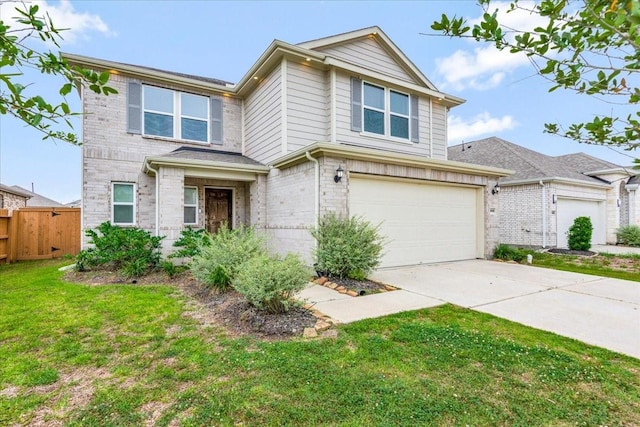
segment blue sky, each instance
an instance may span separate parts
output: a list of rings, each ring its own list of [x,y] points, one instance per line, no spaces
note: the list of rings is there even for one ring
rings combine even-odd
[[[548,93],[550,83],[537,76],[526,58],[500,53],[488,46],[466,41],[421,35],[431,32],[430,25],[444,13],[461,15],[473,20],[480,16],[481,11],[474,1],[365,2],[310,1],[306,2],[122,1],[61,1],[35,2],[48,12],[57,26],[72,29],[64,33],[62,51],[122,62],[211,77],[236,82],[242,77],[273,39],[296,43],[370,26],[378,25],[439,89],[467,100],[463,105],[450,110],[449,145],[494,135],[552,156],[581,151],[623,165],[631,164],[633,156],[626,152],[576,143],[543,133],[543,123],[550,122],[568,123],[588,119],[594,114],[610,114],[614,107],[610,104],[562,91]],[[0,116],[0,182],[6,185],[18,185],[30,189],[33,183],[36,192],[64,203],[79,199],[81,192],[81,149],[62,142],[42,141],[40,134],[8,116]],[[49,76],[30,74],[25,77],[32,89],[55,100],[61,81]],[[520,28],[536,24],[531,16],[509,16],[511,24]],[[0,18],[6,21],[13,14],[7,3],[0,5]],[[78,112],[81,105],[75,92],[68,100]],[[75,120],[77,133],[81,131],[79,121]]]

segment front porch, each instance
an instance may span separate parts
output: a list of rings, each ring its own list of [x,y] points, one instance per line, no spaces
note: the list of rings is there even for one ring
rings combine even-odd
[[[226,221],[232,228],[242,225],[252,225],[263,228],[266,184],[266,177],[270,168],[239,154],[199,148],[183,147],[163,156],[149,156],[145,158],[143,172],[155,177],[156,198],[155,215],[155,234],[165,236],[163,243],[163,252],[168,253],[172,251],[173,243],[180,238],[182,230],[189,226],[196,228],[203,228],[214,234]]]

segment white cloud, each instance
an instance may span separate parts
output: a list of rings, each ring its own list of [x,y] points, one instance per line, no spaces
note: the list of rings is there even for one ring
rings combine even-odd
[[[529,58],[523,54],[512,54],[508,50],[499,51],[492,44],[481,47],[470,48],[466,50],[458,50],[448,57],[436,59],[436,71],[438,79],[441,80],[440,88],[444,90],[452,89],[459,91],[469,88],[477,90],[488,90],[500,85],[508,74],[519,68],[530,64]],[[489,11],[491,13],[498,8],[497,18],[503,27],[511,28],[523,31],[530,30],[544,24],[545,20],[538,15],[519,9],[507,13],[510,3],[502,2],[492,2]],[[518,2],[521,7],[528,9],[534,7],[534,2]],[[472,26],[480,22],[480,17],[469,19],[468,23]],[[507,33],[507,38],[512,38],[515,34]],[[478,44],[473,41],[471,43]]]
[[[48,14],[55,27],[60,30],[65,29],[60,33],[65,42],[73,43],[79,39],[89,39],[89,33],[94,32],[109,36],[115,35],[99,15],[76,11],[69,0],[63,0],[52,5],[46,1],[39,0],[26,2],[26,6],[37,5],[39,8],[37,16],[42,17]],[[5,22],[9,21],[12,28],[17,29],[21,25],[16,23],[11,19],[19,14],[15,11],[15,7],[22,8],[21,2],[7,1],[0,1],[0,16]]]
[[[450,115],[448,121],[448,142],[455,144],[485,135],[491,135],[506,130],[514,129],[518,124],[511,116],[507,115],[500,118],[491,117],[490,113],[484,112],[466,121],[462,118],[454,115]]]

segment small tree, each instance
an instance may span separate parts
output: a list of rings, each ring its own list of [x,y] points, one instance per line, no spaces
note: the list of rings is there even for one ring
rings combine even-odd
[[[591,218],[582,216],[584,217],[577,217],[572,225],[567,232],[569,249],[586,251],[591,248],[591,243],[593,227],[592,225]]]

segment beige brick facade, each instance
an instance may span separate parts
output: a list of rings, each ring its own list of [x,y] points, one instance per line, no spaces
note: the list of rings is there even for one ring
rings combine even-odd
[[[119,92],[107,97],[88,91],[82,92],[83,110],[83,228],[94,228],[104,221],[112,221],[113,183],[130,183],[135,185],[135,206],[134,225],[166,237],[162,243],[167,253],[184,228],[184,186],[197,188],[197,227],[206,227],[205,195],[208,188],[230,190],[232,195],[232,226],[248,224],[268,233],[273,252],[297,252],[310,264],[315,242],[309,231],[321,216],[330,213],[349,215],[349,173],[355,173],[470,186],[476,190],[480,201],[477,213],[481,226],[476,237],[489,256],[499,239],[497,215],[499,203],[490,193],[500,172],[480,170],[476,173],[446,164],[446,117],[449,108],[463,101],[437,93],[430,83],[411,72],[410,81],[394,80],[388,83],[388,89],[410,94],[420,107],[415,118],[416,132],[411,139],[369,134],[351,127],[351,77],[364,78],[348,70],[331,70],[307,57],[273,52],[248,80],[235,86],[209,80],[109,62],[103,69],[114,69],[109,85]],[[153,137],[127,132],[129,108],[141,110],[128,96],[127,90],[132,82],[211,97],[210,124],[218,121],[217,98],[222,102],[222,144],[200,144],[173,138]],[[377,154],[363,157],[315,155],[317,163],[306,159],[280,167],[275,167],[282,158],[302,151],[315,144],[328,143],[317,138],[326,139],[335,145],[403,155],[408,159],[377,161]],[[369,39],[371,35],[362,33],[353,39],[354,47],[366,51],[386,41]],[[384,66],[397,62],[399,69],[414,69],[412,65],[395,56],[389,56]],[[191,153],[208,149],[208,156],[182,157],[174,151],[184,147]],[[409,166],[430,158],[443,162],[442,167]],[[342,183],[333,182],[338,165],[345,171]],[[237,162],[229,160],[230,153],[243,154]],[[382,74],[371,78],[383,85]],[[94,66],[95,61],[82,64]]]
[[[10,212],[12,211],[26,206],[27,197],[18,195],[11,192],[0,189],[0,209],[6,209]]]

